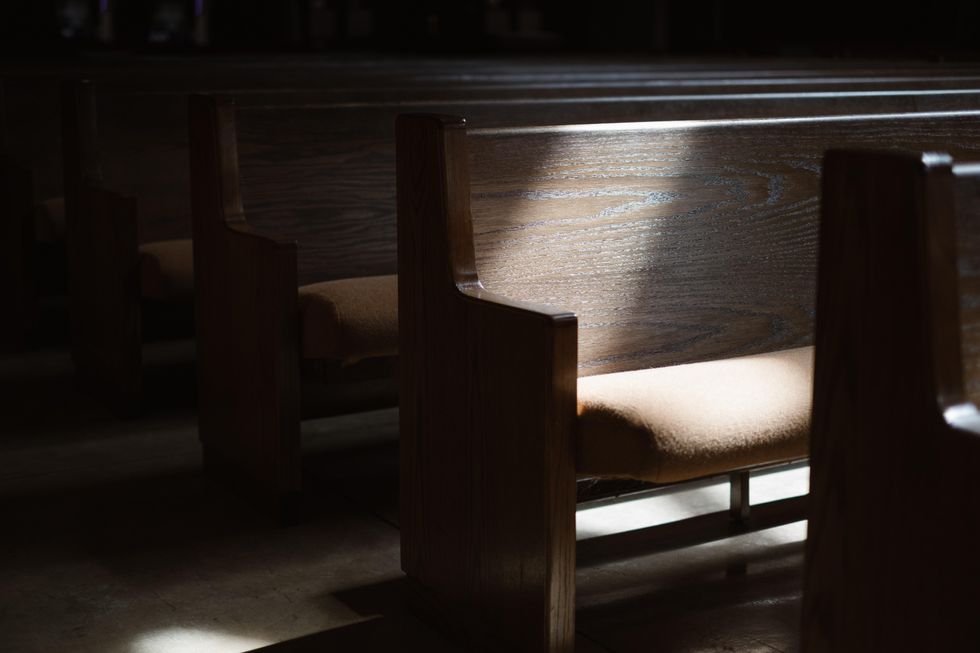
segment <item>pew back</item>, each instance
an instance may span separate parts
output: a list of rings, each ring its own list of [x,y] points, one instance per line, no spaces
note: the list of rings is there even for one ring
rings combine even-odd
[[[421,111],[466,115],[470,124],[481,127],[690,118],[762,117],[909,111],[974,107],[980,97],[978,90],[953,93],[908,93],[798,94],[671,95],[660,98],[610,98],[531,102],[524,100],[453,99],[354,106],[316,105],[284,106],[241,106],[236,113],[242,192],[248,221],[252,225],[299,242],[299,278],[301,283],[363,275],[388,274],[395,272],[394,117],[402,112]]]
[[[813,330],[821,158],[825,150],[839,147],[862,148],[945,149],[957,156],[977,158],[980,147],[980,112],[961,113],[575,126],[470,131],[471,201],[477,268],[487,289],[514,299],[547,304],[579,315],[579,375],[631,370],[776,350],[810,343]]]
[[[370,134],[374,126],[384,123],[380,135],[391,140],[393,117],[396,113],[429,110],[467,114],[481,126],[556,124],[686,118],[759,117],[832,113],[966,109],[980,104],[980,78],[929,80],[919,77],[827,77],[736,79],[723,82],[715,78],[680,80],[673,78],[647,80],[564,82],[538,80],[516,83],[450,85],[352,86],[305,90],[237,89],[234,94],[240,107],[313,106],[332,107],[337,110],[322,117],[358,128],[363,120]],[[140,240],[146,242],[188,237],[189,229],[187,114],[186,91],[194,86],[184,83],[132,90],[118,84],[97,84],[96,98],[102,166],[106,185],[120,193],[140,199]],[[57,184],[52,182],[58,156],[34,158],[42,196],[57,195]],[[265,123],[258,139],[278,129]],[[282,119],[300,127],[292,114]],[[55,141],[54,133],[37,142]]]

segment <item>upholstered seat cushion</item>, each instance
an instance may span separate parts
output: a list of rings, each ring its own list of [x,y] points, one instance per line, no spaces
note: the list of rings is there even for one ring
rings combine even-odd
[[[49,243],[64,240],[66,224],[65,217],[65,206],[63,197],[45,199],[34,206],[34,218],[35,240],[40,243]]]
[[[181,239],[154,242],[144,244],[139,246],[141,291],[144,298],[167,301],[188,302],[192,300],[194,291],[194,275],[192,239]]]
[[[302,286],[299,290],[299,301],[302,318],[302,354],[304,358],[352,361],[373,357],[395,355],[398,349],[397,275],[388,275],[336,280]]]
[[[580,378],[578,382],[578,469],[585,474],[633,478],[659,483],[679,481],[761,464],[790,460],[807,456],[812,396],[813,347],[807,347],[760,355]]]

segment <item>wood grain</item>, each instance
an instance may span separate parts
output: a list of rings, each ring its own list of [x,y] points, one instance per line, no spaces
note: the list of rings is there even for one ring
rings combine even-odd
[[[956,185],[956,221],[958,276],[960,299],[960,336],[965,393],[971,402],[980,407],[980,230],[976,227],[980,219],[980,182],[969,168],[960,167]]]
[[[391,123],[399,106],[351,109],[331,107],[244,107],[235,112],[233,122],[229,100],[217,99],[210,105],[219,115],[211,120],[235,127],[210,128],[194,136],[210,140],[220,134],[224,141],[207,147],[226,148],[234,135],[237,153],[222,155],[222,178],[240,180],[242,205],[217,213],[216,204],[202,205],[197,218],[209,231],[195,233],[195,260],[209,261],[201,271],[211,279],[225,279],[198,301],[199,329],[208,321],[210,335],[199,334],[200,350],[231,351],[205,363],[206,353],[201,354],[202,367],[200,404],[206,412],[239,391],[227,392],[230,384],[249,386],[239,390],[250,397],[251,409],[263,415],[279,415],[277,406],[291,402],[280,393],[294,391],[291,381],[274,381],[267,396],[252,388],[255,370],[242,367],[259,363],[234,363],[257,355],[245,336],[259,338],[262,331],[285,332],[287,327],[259,326],[282,315],[295,315],[294,306],[263,305],[257,298],[268,290],[262,286],[266,273],[278,283],[282,270],[265,272],[260,254],[234,250],[227,224],[242,227],[247,213],[249,229],[275,235],[266,246],[295,241],[299,242],[295,274],[299,283],[394,272],[393,204]],[[231,450],[236,444],[253,452],[228,454],[234,468],[234,456],[241,456],[249,475],[276,478],[272,471],[257,472],[260,465],[293,457],[295,462],[279,464],[298,469],[298,445],[273,443],[281,426],[285,440],[291,443],[296,426],[255,416],[243,417],[227,406],[202,419],[202,438],[213,451]],[[475,114],[489,123],[531,116],[542,119],[555,117],[545,105],[535,105],[525,113],[502,115],[496,106],[478,107]],[[297,492],[299,472],[283,477],[283,492]],[[280,445],[282,455],[262,457],[254,453]],[[219,184],[213,173],[201,174],[200,183]],[[230,345],[227,334],[234,332],[244,339]],[[270,357],[295,355],[270,351],[257,354]],[[283,339],[275,347],[297,347]],[[280,487],[266,482],[265,489]],[[239,197],[237,180],[233,196]]]
[[[961,157],[980,154],[980,114],[745,121],[640,126],[593,131],[583,128],[472,132],[473,209],[478,269],[487,288],[516,299],[543,303],[575,312],[580,321],[579,372],[583,375],[652,367],[769,351],[809,344],[813,327],[821,156],[825,150],[837,147],[873,147],[882,143],[909,149],[946,148]]]
[[[974,476],[980,460],[980,420],[973,405],[966,402],[960,342],[957,230],[976,230],[976,223],[959,221],[956,214],[969,194],[954,188],[959,183],[976,184],[976,178],[956,181],[949,155],[843,151],[827,154],[823,188],[813,430],[811,460],[811,502],[802,629],[803,649],[809,653],[865,651],[966,651],[980,648],[976,618],[980,597],[976,584],[980,566],[975,547],[980,535],[980,494]]]
[[[562,511],[538,512],[575,485],[561,452],[574,436],[574,418],[551,409],[576,403],[572,377],[782,349],[812,340],[820,179],[823,150],[836,145],[948,146],[963,154],[977,153],[980,113],[963,114],[603,125],[465,131],[463,119],[444,116],[399,117],[398,156],[403,568],[421,589],[428,606],[444,606],[471,639],[529,651],[566,651],[563,633],[574,622],[573,577],[555,574],[574,530]],[[959,350],[947,344],[959,333],[946,320],[942,333],[932,324],[945,375],[935,381],[945,401],[957,402]],[[870,304],[883,311],[917,287],[905,270],[874,281],[895,284],[875,295]],[[927,297],[957,312],[956,265],[947,265],[943,283],[930,283]],[[857,449],[846,473],[868,476],[874,461],[870,450]],[[903,362],[896,329],[872,350]],[[866,511],[895,490],[884,477],[859,506]],[[873,336],[889,327],[883,317],[872,331],[852,315],[846,327]],[[827,537],[839,543],[863,529],[850,520]],[[913,494],[924,489],[916,480],[901,490],[907,502],[928,510]],[[863,576],[871,583],[887,570],[893,576],[897,558]],[[883,411],[888,397],[872,386],[867,393]],[[899,193],[879,211],[887,217],[906,196]],[[851,650],[902,650],[863,642]],[[898,524],[899,504],[883,510]],[[838,272],[836,292],[851,276]],[[508,468],[507,483],[490,470]],[[916,245],[951,254],[949,246]],[[893,367],[891,383],[904,382]],[[934,391],[931,416],[939,410]]]
[[[476,280],[468,206],[468,165],[462,121],[435,117],[400,118],[398,136],[400,370],[401,496],[402,567],[433,601],[458,619],[473,646],[514,651],[570,651],[574,649],[574,526],[575,481],[571,428],[575,415],[575,316],[509,302],[485,292]]]
[[[980,88],[980,74],[975,66],[952,63],[885,65],[881,62],[790,60],[675,62],[630,59],[599,62],[584,60],[539,61],[524,59],[468,59],[452,60],[380,58],[328,61],[289,57],[240,56],[221,58],[211,56],[152,60],[122,57],[103,60],[89,59],[53,64],[36,62],[5,65],[10,96],[12,133],[11,148],[17,161],[35,173],[38,198],[62,196],[57,106],[58,81],[65,77],[94,79],[107,93],[182,97],[191,92],[224,92],[236,94],[243,102],[246,95],[273,95],[301,91],[316,97],[329,90],[341,102],[358,96],[367,101],[408,99],[404,94],[430,88],[456,94],[465,85],[467,93],[484,93],[487,98],[510,92],[515,98],[540,97],[539,92],[560,94],[579,93],[585,98],[603,95],[644,95],[681,92],[699,95],[740,90],[787,92],[873,89]],[[120,187],[123,194],[134,194],[144,202],[168,201],[165,195],[145,196]],[[184,221],[184,236],[189,231],[186,212],[170,216]],[[115,112],[110,105],[98,107],[105,116]],[[171,104],[182,114],[182,98]],[[182,123],[174,133],[181,138],[186,124]],[[427,91],[427,97],[443,97],[443,93]],[[106,173],[109,181],[115,183],[115,175]],[[147,239],[157,239],[147,230]]]
[[[235,95],[239,107],[266,107],[271,113],[252,129],[249,115],[239,119],[244,174],[248,174],[253,132],[257,156],[275,156],[269,142],[291,147],[299,143],[310,143],[320,129],[303,122],[293,125],[275,119],[275,106],[319,106],[328,111],[320,118],[353,126],[388,143],[387,163],[390,186],[393,155],[390,151],[394,118],[399,112],[430,111],[466,115],[474,126],[534,125],[675,119],[785,116],[976,108],[980,90],[936,93],[939,81],[917,96],[896,83],[893,93],[861,90],[881,86],[875,82],[856,83],[850,95],[837,88],[830,93],[813,92],[817,79],[803,83],[750,90],[733,84],[692,87],[673,85],[648,88],[620,88],[615,86],[565,87],[550,88],[526,84],[515,87],[499,85],[488,88],[361,88],[271,93],[239,88]],[[160,92],[99,91],[97,101],[105,185],[121,194],[139,198],[141,243],[187,237],[190,232],[189,180],[187,174],[186,91]],[[247,204],[254,198],[260,211],[273,199],[250,194]],[[393,199],[386,198],[387,216],[394,215]]]

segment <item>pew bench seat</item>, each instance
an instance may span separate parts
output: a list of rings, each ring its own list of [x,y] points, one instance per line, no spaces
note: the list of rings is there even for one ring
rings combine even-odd
[[[299,305],[301,316],[301,351],[304,359],[326,359],[353,362],[368,358],[395,356],[398,351],[397,275],[386,275],[334,280],[306,285],[299,288]]]
[[[628,477],[655,483],[677,482],[768,463],[780,462],[807,457],[812,393],[813,347],[806,347],[764,354],[667,367],[582,377],[578,380],[577,467],[580,473],[609,477]]]
[[[140,244],[139,251],[141,293],[144,298],[172,302],[189,302],[193,299],[194,291],[193,248],[191,239],[179,239]]]

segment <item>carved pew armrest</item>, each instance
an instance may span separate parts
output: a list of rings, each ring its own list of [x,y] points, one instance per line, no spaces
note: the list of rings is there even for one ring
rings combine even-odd
[[[460,294],[469,301],[473,301],[484,310],[499,312],[503,315],[514,314],[516,319],[531,320],[539,319],[557,326],[576,327],[577,319],[574,313],[542,304],[515,300],[485,289],[479,282],[464,284],[458,287]]]
[[[297,245],[296,240],[281,236],[271,231],[259,229],[251,225],[244,221],[238,222],[227,223],[227,228],[235,235],[231,238],[240,238],[244,241],[251,241],[258,245],[263,245],[271,248],[278,249],[297,250]]]

